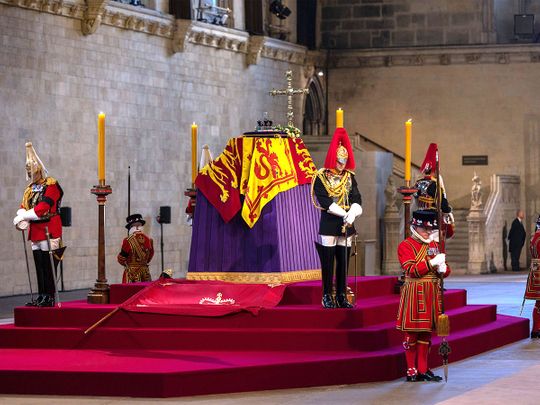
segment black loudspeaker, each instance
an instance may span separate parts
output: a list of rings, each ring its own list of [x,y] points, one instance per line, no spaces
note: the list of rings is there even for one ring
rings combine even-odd
[[[70,227],[72,224],[72,211],[71,207],[62,207],[60,208],[60,212],[61,222],[63,227]]]
[[[171,222],[171,207],[169,206],[160,206],[159,211],[158,222],[162,224],[170,224]]]
[[[534,33],[534,14],[523,14],[521,15],[514,15],[514,33],[516,36],[531,37]]]

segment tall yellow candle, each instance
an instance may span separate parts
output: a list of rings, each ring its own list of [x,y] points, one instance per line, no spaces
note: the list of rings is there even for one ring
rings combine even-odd
[[[405,171],[404,178],[408,185],[411,179],[411,151],[412,129],[412,121],[410,118],[405,124]]]
[[[105,114],[101,111],[98,116],[98,180],[101,186],[105,184]]]
[[[197,164],[197,143],[198,127],[194,122],[191,127],[191,153],[192,175],[192,184],[194,185],[198,173]]]
[[[344,119],[343,112],[342,108],[338,108],[338,110],[336,110],[336,128],[343,128],[344,126]]]

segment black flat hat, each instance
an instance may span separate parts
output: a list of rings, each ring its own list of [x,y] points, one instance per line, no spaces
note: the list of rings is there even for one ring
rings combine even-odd
[[[143,219],[141,214],[133,214],[129,216],[126,219],[127,225],[126,223],[126,228],[129,229],[136,223],[140,223],[142,226],[145,225],[145,220]]]
[[[432,210],[418,210],[413,212],[411,223],[412,225],[427,228],[438,229],[437,212]]]

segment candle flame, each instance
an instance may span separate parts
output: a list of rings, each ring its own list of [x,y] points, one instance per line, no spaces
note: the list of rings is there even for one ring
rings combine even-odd
[[[412,118],[409,118],[407,122],[408,123],[412,123]]]

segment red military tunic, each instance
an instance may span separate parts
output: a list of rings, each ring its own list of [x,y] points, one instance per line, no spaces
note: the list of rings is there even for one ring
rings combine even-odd
[[[442,313],[441,292],[437,271],[429,264],[429,260],[436,256],[439,252],[438,242],[431,241],[428,245],[410,236],[398,245],[398,257],[405,275],[405,283],[402,287],[396,326],[399,330],[410,332],[430,332],[435,329],[438,316]],[[446,278],[450,273],[450,269],[447,264]]]
[[[532,237],[530,242],[531,262],[525,293],[524,298],[532,300],[540,300],[540,231],[537,231]]]
[[[118,262],[125,267],[122,282],[124,283],[146,281],[151,281],[151,278],[148,265],[154,255],[153,240],[140,231],[136,231],[128,237],[124,238],[121,251],[117,257]]]
[[[63,195],[63,191],[55,178],[48,177],[35,183],[31,183],[25,190],[21,206],[21,208],[28,210],[33,208],[35,213],[39,218],[38,220],[30,221],[28,239],[34,242],[46,240],[45,226],[48,228],[51,239],[62,237],[62,225],[59,213],[59,209],[61,201]]]

